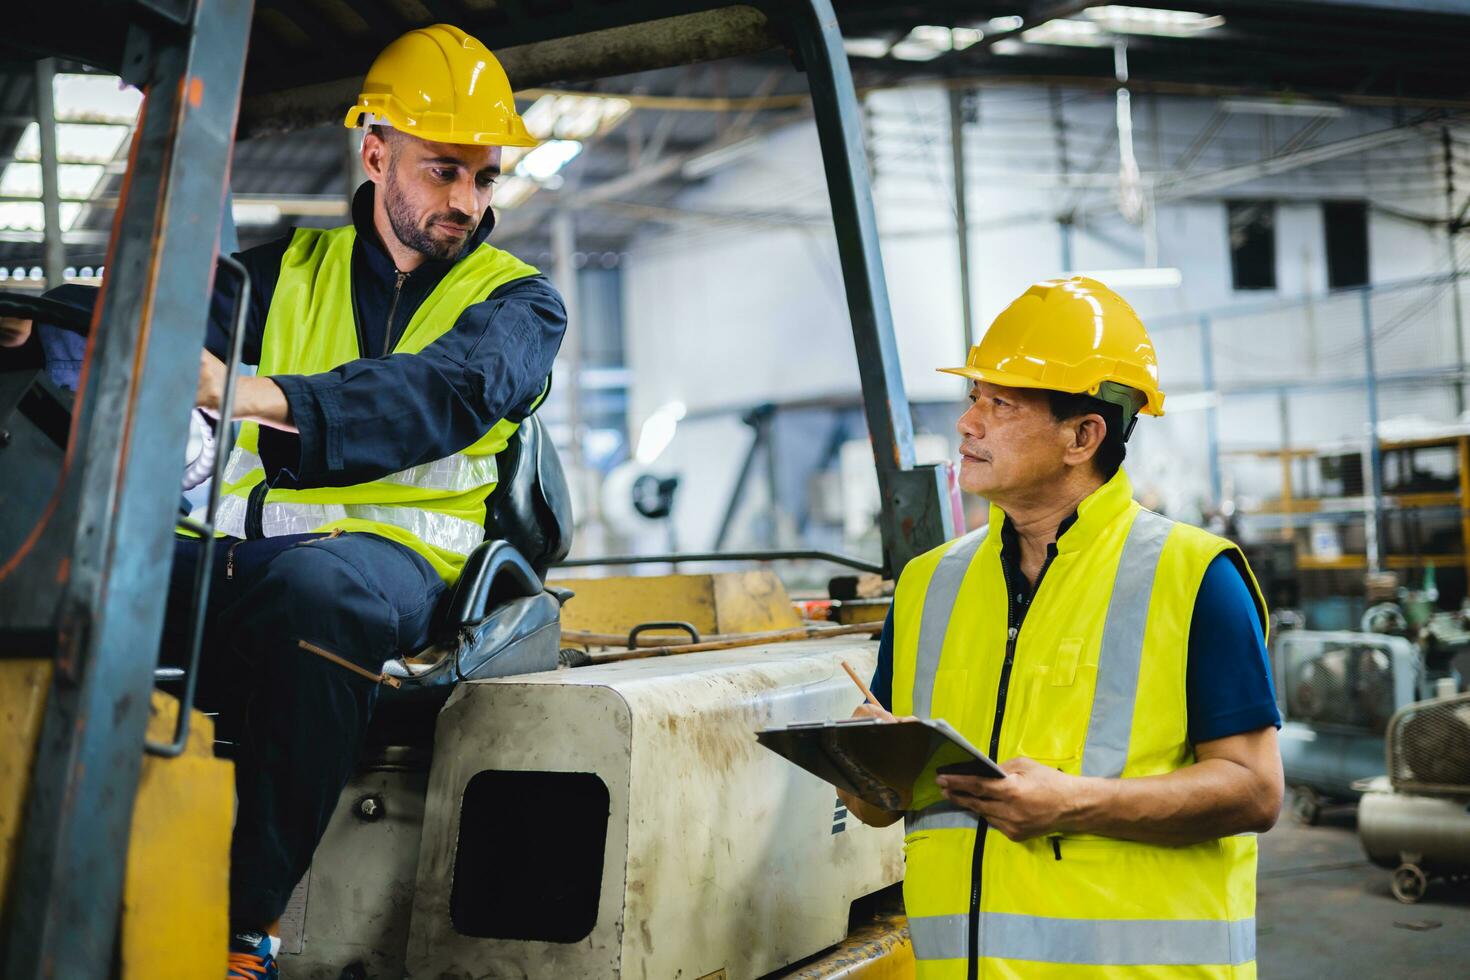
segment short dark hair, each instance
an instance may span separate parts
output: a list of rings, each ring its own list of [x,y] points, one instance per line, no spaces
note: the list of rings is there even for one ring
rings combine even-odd
[[[1106,423],[1106,434],[1092,461],[1097,471],[1104,480],[1109,480],[1115,475],[1126,457],[1126,441],[1127,423],[1124,418],[1124,410],[1119,406],[1085,394],[1047,390],[1047,394],[1051,412],[1058,423],[1090,414],[1100,415]]]
[[[368,132],[377,137],[386,143],[391,143],[399,132],[392,127],[381,124],[372,124],[367,127]]]

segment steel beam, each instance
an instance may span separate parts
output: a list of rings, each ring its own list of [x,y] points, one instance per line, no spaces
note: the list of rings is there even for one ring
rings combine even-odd
[[[943,543],[955,530],[935,466],[915,467],[912,421],[902,376],[879,245],[877,224],[863,139],[861,113],[836,17],[828,0],[812,0],[789,13],[796,33],[798,55],[808,76],[855,343],[866,420],[875,456],[882,508],[881,527],[886,567],[895,578],[908,560]]]
[[[48,288],[60,284],[64,279],[65,255],[59,209],[60,201],[56,120],[54,100],[55,59],[48,58],[37,61],[35,71],[35,98],[38,129],[42,183],[44,262],[44,271]]]
[[[973,303],[971,295],[968,210],[967,205],[966,160],[964,141],[964,125],[966,121],[965,100],[968,93],[959,89],[950,89],[948,93],[953,181],[953,195],[956,218],[956,235],[964,350],[965,357],[974,344]]]
[[[153,21],[131,27],[129,73],[147,79],[145,107],[135,136],[124,201],[116,222],[84,380],[75,408],[66,481],[80,508],[69,536],[53,636],[55,663],[12,882],[0,973],[11,980],[111,976],[128,842],[173,549],[172,534],[178,499],[179,450],[186,440],[214,267],[253,0],[197,0],[183,29]],[[0,580],[0,609],[18,580],[38,568],[22,554]]]
[[[569,456],[574,478],[584,493],[589,491],[583,451],[585,428],[582,410],[581,380],[585,366],[585,338],[581,335],[582,325],[580,317],[578,279],[574,258],[576,247],[576,229],[574,213],[565,209],[558,209],[551,218],[551,236],[554,270],[553,277],[562,297],[566,314],[567,328],[561,358],[568,366],[567,407],[570,433]]]
[[[1372,290],[1363,288],[1360,293],[1360,313],[1364,353],[1369,449],[1367,456],[1368,466],[1368,488],[1372,501],[1372,509],[1366,529],[1367,562],[1369,570],[1375,572],[1381,570],[1382,556],[1386,550],[1383,538],[1383,520],[1382,464],[1379,431],[1378,374],[1377,370],[1372,308]]]

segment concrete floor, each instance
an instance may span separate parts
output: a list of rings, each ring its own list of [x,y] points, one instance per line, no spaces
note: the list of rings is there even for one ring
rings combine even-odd
[[[1303,827],[1284,813],[1277,827],[1260,839],[1258,898],[1258,967],[1261,980],[1350,980],[1373,977],[1412,978],[1470,978],[1470,887],[1433,881],[1425,898],[1416,905],[1404,905],[1391,896],[1389,871],[1373,866],[1366,858],[1355,829],[1353,808],[1329,810],[1320,826]]]

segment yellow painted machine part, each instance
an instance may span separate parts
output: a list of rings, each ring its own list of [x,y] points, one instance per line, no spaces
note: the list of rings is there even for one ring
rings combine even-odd
[[[185,753],[174,760],[144,755],[134,813],[125,874],[121,931],[123,980],[190,980],[223,975],[227,949],[229,848],[234,806],[232,764],[213,757],[213,724],[209,718],[195,711]],[[0,660],[0,909],[6,905],[34,757],[53,669],[51,660]],[[170,741],[179,704],[170,695],[154,692],[147,735],[154,741]]]
[[[53,664],[49,659],[20,660],[0,659],[0,909],[5,909],[10,891],[10,877],[17,850],[35,747],[39,736]]]
[[[880,916],[873,922],[854,929],[847,939],[831,952],[790,972],[780,974],[781,980],[914,980],[916,967],[906,919],[901,913]]]
[[[227,950],[229,852],[234,804],[232,763],[213,757],[213,720],[194,711],[184,755],[172,759],[144,756],[132,827],[123,896],[122,945],[122,980],[185,980],[223,976]],[[148,732],[151,740],[166,742],[172,738],[179,703],[170,695],[154,692]]]
[[[692,624],[702,635],[760,632],[801,627],[802,622],[780,580],[770,570],[691,575],[613,577],[562,580],[551,584],[571,589],[577,594],[562,608],[561,623],[563,629],[624,635],[636,625],[657,621],[683,621]],[[681,636],[680,631],[648,631],[650,636]]]
[[[892,605],[891,598],[882,599],[868,599],[844,600],[833,603],[831,620],[843,625],[852,625],[865,623],[884,622]]]

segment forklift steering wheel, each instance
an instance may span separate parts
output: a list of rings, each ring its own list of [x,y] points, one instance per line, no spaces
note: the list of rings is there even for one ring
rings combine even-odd
[[[10,317],[42,322],[85,335],[90,332],[92,314],[71,305],[44,297],[9,291],[0,291],[0,317]],[[216,448],[212,424],[196,409],[192,414],[189,439],[186,447],[182,489],[187,491],[204,482],[212,473]],[[70,406],[63,402],[60,408],[67,412],[69,422]]]
[[[0,317],[11,317],[44,322],[85,335],[89,333],[92,316],[90,312],[53,299],[9,291],[0,291]]]

